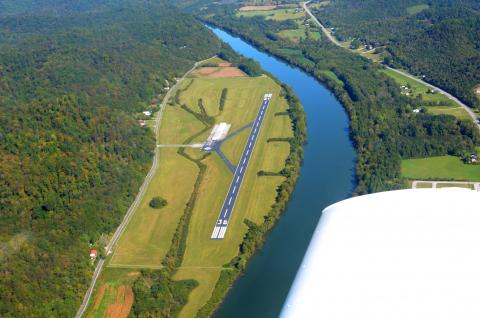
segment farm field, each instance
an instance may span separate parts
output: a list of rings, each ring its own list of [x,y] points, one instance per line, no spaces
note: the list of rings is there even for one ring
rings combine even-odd
[[[138,276],[140,272],[130,269],[108,269],[103,272],[100,277],[96,287],[95,296],[90,303],[85,317],[90,318],[127,318],[133,302],[133,293],[131,287],[134,281]]]
[[[402,161],[402,176],[408,179],[415,180],[446,180],[469,181],[480,181],[480,165],[464,164],[460,158],[452,156],[438,156],[440,157],[435,157],[419,159],[410,159]]]
[[[307,38],[306,27],[305,25],[299,24],[298,28],[296,29],[283,30],[279,32],[278,33],[279,36],[285,39],[288,39],[295,42],[299,42],[301,38],[302,39],[303,39]],[[311,39],[316,40],[320,39],[320,35],[319,31],[315,30],[309,30],[308,33],[308,37]]]
[[[274,20],[281,21],[293,19],[300,19],[306,16],[302,9],[289,8],[287,9],[260,10],[238,11],[236,15],[239,17],[243,17],[264,16],[268,20]]]
[[[105,311],[109,304],[121,299],[130,299],[129,289],[122,287],[120,291],[112,287],[131,281],[127,274],[145,268],[157,269],[162,268],[165,257],[172,245],[172,240],[192,194],[197,193],[186,229],[186,247],[181,265],[175,269],[174,280],[195,279],[199,284],[189,295],[188,302],[180,313],[180,317],[192,317],[210,297],[223,266],[238,254],[238,247],[247,229],[244,218],[260,223],[274,201],[278,185],[285,179],[281,176],[256,176],[259,170],[278,172],[283,168],[290,149],[288,142],[282,141],[267,142],[269,138],[284,138],[293,136],[289,115],[285,115],[288,105],[280,95],[281,87],[267,76],[213,78],[197,72],[179,85],[169,105],[165,106],[158,138],[160,144],[168,145],[201,142],[206,140],[214,123],[226,122],[231,124],[230,134],[245,126],[254,120],[265,93],[272,93],[273,97],[268,109],[255,146],[224,240],[211,240],[210,236],[224,200],[233,174],[217,153],[207,154],[199,149],[183,148],[182,152],[176,147],[160,147],[158,168],[138,208],[122,236],[102,275],[102,279],[92,300],[101,299],[101,305],[89,304],[88,317],[106,317]],[[237,163],[252,128],[249,127],[225,141],[221,148],[231,162]],[[169,202],[163,209],[154,209],[149,206],[150,199],[158,195]],[[226,89],[226,96],[223,107],[220,107],[220,97]],[[206,166],[204,173],[200,174],[198,162]],[[198,177],[200,182],[195,185]]]

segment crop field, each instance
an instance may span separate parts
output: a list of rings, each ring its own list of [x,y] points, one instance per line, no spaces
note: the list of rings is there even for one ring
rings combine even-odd
[[[134,280],[140,274],[137,271],[129,269],[110,269],[102,273],[99,279],[95,293],[95,296],[87,309],[85,318],[127,318],[133,302],[133,293],[131,287]]]
[[[410,159],[402,161],[402,176],[412,180],[446,180],[469,181],[480,181],[480,165],[465,164],[460,158],[452,156],[441,156],[437,157],[434,157],[418,159]]]
[[[144,268],[161,268],[165,256],[171,245],[172,239],[194,189],[195,181],[199,175],[199,168],[194,160],[201,161],[206,167],[196,192],[197,196],[191,215],[186,238],[186,248],[181,266],[177,268],[174,279],[194,279],[200,284],[191,293],[187,304],[180,313],[180,317],[191,317],[209,299],[223,266],[237,254],[239,245],[247,229],[243,222],[245,218],[260,223],[273,204],[278,186],[285,178],[281,176],[257,176],[258,171],[278,172],[283,168],[290,149],[289,143],[284,141],[267,142],[269,138],[284,138],[293,136],[290,119],[285,113],[288,107],[286,101],[280,97],[280,86],[267,76],[214,78],[197,74],[192,78],[188,78],[180,84],[170,104],[165,107],[158,139],[161,145],[172,145],[205,141],[210,132],[213,123],[226,122],[231,124],[230,135],[240,129],[245,129],[225,141],[221,148],[232,163],[237,164],[251,129],[245,126],[254,120],[265,93],[272,93],[273,97],[261,128],[224,240],[211,240],[210,236],[224,200],[233,174],[216,152],[206,156],[199,148],[185,148],[184,153],[190,158],[180,155],[178,147],[163,147],[159,149],[159,161],[158,168],[138,208],[120,239],[105,269],[89,308],[89,317],[104,317],[109,312],[127,314],[133,300],[130,285],[133,280],[131,272]],[[150,199],[158,195],[167,200],[167,206],[161,209],[154,209],[149,206]],[[220,97],[223,91],[227,91],[224,105],[220,108]]]

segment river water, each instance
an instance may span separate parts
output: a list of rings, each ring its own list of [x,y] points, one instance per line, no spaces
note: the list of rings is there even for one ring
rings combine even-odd
[[[330,92],[312,77],[304,72],[260,51],[244,41],[216,28],[212,28],[213,32],[237,52],[258,62],[264,70],[268,71],[281,81],[291,86],[304,107],[306,113],[308,129],[308,143],[305,148],[304,162],[299,180],[286,210],[274,229],[268,236],[262,250],[251,260],[244,275],[235,284],[216,314],[215,318],[258,317],[266,318],[278,316],[319,219],[322,210],[330,204],[346,198],[350,195],[355,185],[354,178],[355,152],[348,135],[348,117],[342,106]]]

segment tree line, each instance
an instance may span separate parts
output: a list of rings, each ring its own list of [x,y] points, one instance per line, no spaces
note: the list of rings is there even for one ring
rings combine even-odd
[[[98,2],[45,0],[37,3],[29,1],[0,1],[0,39],[0,179],[0,237],[3,241],[0,256],[0,317],[73,317],[90,282],[93,269],[88,254],[90,248],[104,249],[97,239],[104,233],[111,233],[117,226],[133,200],[151,164],[155,142],[153,134],[149,129],[139,126],[132,115],[146,107],[154,99],[162,96],[167,81],[172,82],[191,67],[195,61],[214,55],[220,48],[220,43],[210,32],[194,19],[162,1],[108,0]]]

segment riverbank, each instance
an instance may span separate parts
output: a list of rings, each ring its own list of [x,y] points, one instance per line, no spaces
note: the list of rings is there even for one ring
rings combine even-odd
[[[245,42],[215,28],[214,33],[241,54],[258,62],[262,68],[279,80],[292,88],[305,110],[308,136],[315,136],[304,146],[303,164],[294,191],[289,194],[289,202],[277,224],[269,231],[259,253],[252,254],[243,274],[233,273],[223,279],[224,286],[217,286],[216,292],[213,296],[218,300],[222,298],[225,290],[234,282],[214,317],[244,317],[248,316],[277,317],[308,243],[312,232],[324,207],[338,200],[348,197],[355,186],[352,175],[354,166],[355,154],[348,135],[348,118],[343,108],[330,92],[309,75],[266,54],[257,50]],[[205,308],[205,312],[219,303],[212,299]],[[242,256],[234,260],[242,263]]]

